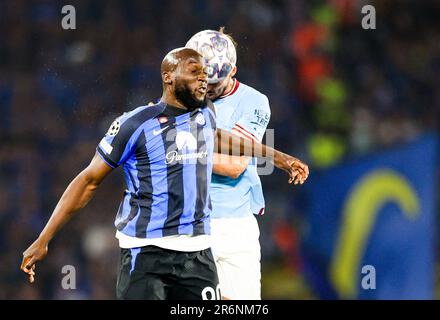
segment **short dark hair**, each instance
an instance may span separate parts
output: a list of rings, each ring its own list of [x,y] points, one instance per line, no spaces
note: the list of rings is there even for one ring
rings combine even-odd
[[[229,34],[225,33],[225,26],[221,26],[219,29],[219,31],[220,33],[225,35],[230,39],[236,49],[238,46],[238,44],[232,36],[232,34]]]

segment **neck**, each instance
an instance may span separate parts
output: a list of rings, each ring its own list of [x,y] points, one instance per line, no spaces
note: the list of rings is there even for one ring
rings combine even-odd
[[[171,93],[167,90],[165,90],[164,89],[163,94],[160,100],[165,103],[181,109],[188,110],[188,108],[181,103],[181,102],[176,99],[175,95]]]
[[[223,96],[227,95],[233,90],[235,82],[235,79],[231,77],[229,80],[228,84],[223,94],[221,95]]]

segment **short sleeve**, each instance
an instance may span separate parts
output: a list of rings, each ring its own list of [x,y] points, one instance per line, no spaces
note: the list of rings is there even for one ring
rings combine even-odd
[[[247,101],[242,114],[239,117],[232,129],[233,132],[241,136],[246,137],[253,140],[257,142],[261,142],[264,135],[269,122],[271,114],[270,109],[269,102],[266,96],[262,94],[258,94]]]
[[[134,146],[136,142],[134,135],[136,128],[132,125],[132,121],[123,115],[114,120],[109,129],[96,148],[97,152],[106,163],[114,169],[129,159],[135,150]]]

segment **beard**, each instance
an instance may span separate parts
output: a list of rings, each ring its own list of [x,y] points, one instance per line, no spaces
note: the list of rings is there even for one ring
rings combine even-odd
[[[204,100],[198,100],[187,85],[180,81],[181,80],[176,79],[175,88],[175,95],[176,99],[191,111],[195,109],[203,106],[206,105],[206,94],[203,99]]]

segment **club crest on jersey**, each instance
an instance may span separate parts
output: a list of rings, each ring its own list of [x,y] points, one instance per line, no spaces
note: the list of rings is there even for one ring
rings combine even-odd
[[[201,113],[200,113],[196,116],[195,121],[196,123],[203,126],[204,124],[205,126],[206,122],[204,115]]]
[[[119,120],[115,120],[111,125],[107,133],[108,136],[116,136],[120,129],[120,122]]]
[[[167,122],[168,120],[168,118],[164,116],[163,117],[159,117],[158,119],[159,123],[161,123],[162,124]]]
[[[175,141],[176,142],[176,146],[178,150],[181,150],[186,147],[187,149],[192,151],[197,149],[197,141],[195,137],[189,132],[183,131],[181,131],[177,133]]]

